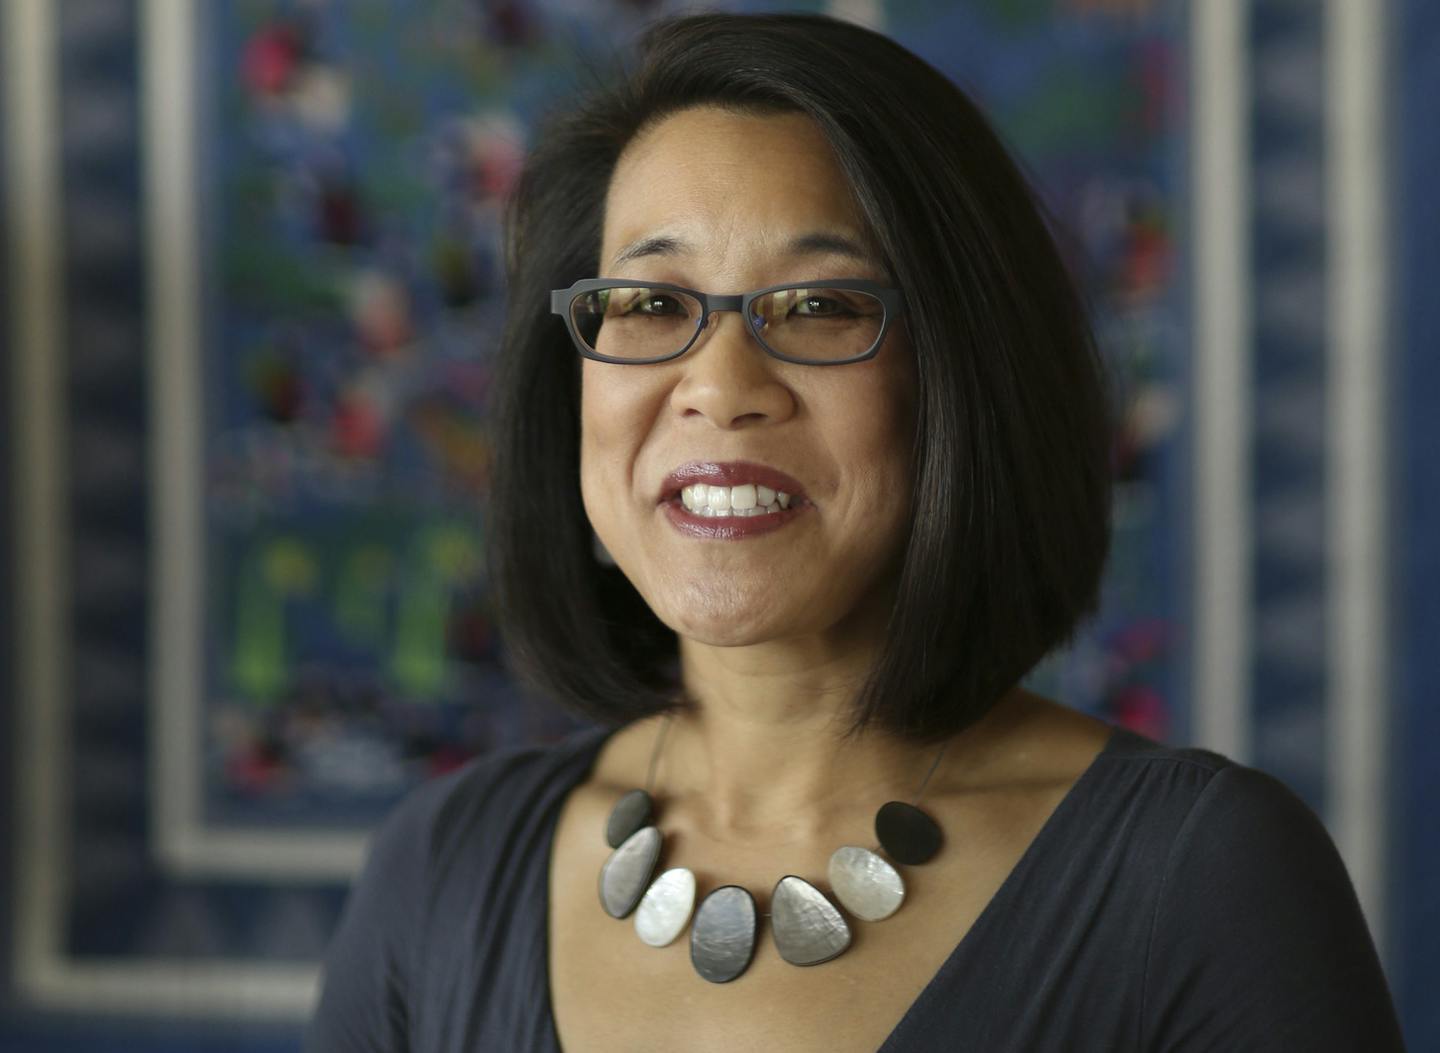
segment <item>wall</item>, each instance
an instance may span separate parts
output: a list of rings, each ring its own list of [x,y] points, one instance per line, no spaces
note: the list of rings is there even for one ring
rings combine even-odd
[[[480,751],[562,735],[574,723],[512,693],[489,625],[465,509],[484,506],[482,388],[496,321],[495,209],[532,120],[571,86],[575,53],[616,47],[660,5],[439,5],[470,52],[394,28],[384,5],[354,4],[307,23],[292,4],[26,3],[5,7],[3,177],[3,486],[4,614],[5,842],[6,980],[0,1049],[293,1050],[322,949],[368,826],[406,786]],[[1336,12],[1355,6],[1260,0],[1199,6],[1093,0],[829,4],[879,25],[972,89],[1024,160],[1074,239],[1105,345],[1127,386],[1117,544],[1101,620],[1035,676],[1037,685],[1072,704],[1169,740],[1202,743],[1277,773],[1326,818],[1357,878],[1414,1048],[1440,1047],[1440,1018],[1426,996],[1440,979],[1440,842],[1424,821],[1440,802],[1433,762],[1438,720],[1425,690],[1440,635],[1439,472],[1429,408],[1438,404],[1435,203],[1440,136],[1424,111],[1440,73],[1440,16],[1421,0],[1367,6],[1384,41],[1381,240],[1388,339],[1346,344],[1347,211],[1367,199],[1348,182],[1334,113],[1366,84],[1337,74]],[[1375,516],[1346,517],[1366,481],[1342,470],[1376,422],[1342,392],[1351,369],[1373,369],[1390,394]],[[356,61],[425,89],[389,108],[332,75]],[[365,581],[325,555],[355,543],[392,569],[378,606],[363,602]],[[432,484],[407,516],[383,515],[395,479],[420,475]],[[375,392],[419,392],[389,432]],[[284,602],[256,606],[243,589],[271,572]],[[335,534],[335,509],[363,509],[364,530]],[[285,620],[290,650],[268,647],[266,611]],[[208,984],[198,963],[239,970]]]

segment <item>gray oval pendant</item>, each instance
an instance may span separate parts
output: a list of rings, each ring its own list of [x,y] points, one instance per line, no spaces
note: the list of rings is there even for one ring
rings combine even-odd
[[[726,885],[715,889],[704,898],[696,912],[691,931],[691,959],[696,972],[705,980],[715,983],[729,982],[744,972],[752,959],[756,940],[757,913],[753,897],[742,886]]]
[[[659,830],[653,826],[646,826],[632,834],[611,855],[600,871],[600,896],[603,908],[614,918],[623,918],[630,914],[640,900],[650,880],[659,857],[662,839]]]
[[[694,906],[696,882],[693,872],[686,868],[678,867],[663,872],[646,890],[635,914],[635,928],[642,941],[652,946],[663,947],[673,942],[688,922]]]
[[[628,792],[618,801],[608,819],[606,829],[607,844],[612,848],[617,848],[636,831],[650,823],[653,812],[653,802],[651,797],[644,789],[636,789]]]
[[[887,918],[899,908],[905,897],[904,883],[896,869],[875,852],[859,846],[844,846],[836,850],[829,861],[828,876],[832,891],[841,904],[853,915],[865,921],[878,921]]]
[[[777,950],[786,961],[796,965],[812,965],[827,961],[844,952],[850,944],[851,933],[841,914],[819,890],[799,876],[787,875],[778,881],[771,898],[771,925]]]

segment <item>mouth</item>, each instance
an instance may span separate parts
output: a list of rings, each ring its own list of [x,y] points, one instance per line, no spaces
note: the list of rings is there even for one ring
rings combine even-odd
[[[661,503],[683,510],[692,515],[707,518],[748,518],[797,510],[802,506],[803,499],[784,491],[777,491],[757,484],[743,484],[732,487],[716,487],[701,483],[685,487]]]
[[[709,517],[732,516],[746,517],[800,508],[810,503],[798,481],[778,469],[754,462],[691,462],[681,466],[667,476],[661,488],[657,503],[677,505],[694,514]]]
[[[658,507],[676,530],[689,538],[717,541],[739,541],[767,535],[793,522],[812,505],[796,478],[776,468],[755,462],[738,461],[734,462],[690,462],[679,467],[666,478],[660,490]]]

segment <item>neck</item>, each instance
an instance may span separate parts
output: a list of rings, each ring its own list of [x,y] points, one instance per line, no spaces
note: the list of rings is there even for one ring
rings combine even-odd
[[[874,653],[802,655],[775,647],[717,648],[682,641],[683,688],[695,704],[690,711],[675,715],[665,737],[656,771],[656,789],[667,801],[684,806],[712,839],[728,842],[792,841],[821,837],[839,821],[872,812],[888,799],[913,801],[941,746],[917,744],[880,730],[842,739],[854,699]],[[931,780],[926,794],[935,791],[946,768],[967,762],[979,725],[955,737],[945,750],[944,763]]]

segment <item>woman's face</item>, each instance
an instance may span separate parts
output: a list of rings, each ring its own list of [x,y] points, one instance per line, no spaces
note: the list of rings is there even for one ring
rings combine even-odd
[[[883,599],[896,578],[908,531],[916,372],[903,324],[893,324],[879,353],[867,361],[829,366],[793,364],[766,355],[735,312],[720,312],[688,352],[669,362],[636,366],[583,360],[581,480],[585,510],[600,539],[657,616],[684,638],[721,647],[815,637],[832,650],[875,631],[888,613]],[[674,283],[708,293],[731,294],[784,283],[860,277],[892,285],[872,247],[846,181],[818,127],[802,115],[752,116],[707,107],[685,110],[654,125],[628,146],[608,188],[600,276]],[[667,481],[676,470],[735,462],[768,466],[799,483],[791,508],[775,517],[703,519],[710,530],[696,530]],[[732,480],[743,488],[744,466]]]

